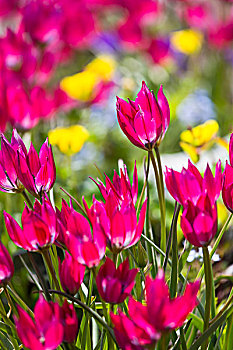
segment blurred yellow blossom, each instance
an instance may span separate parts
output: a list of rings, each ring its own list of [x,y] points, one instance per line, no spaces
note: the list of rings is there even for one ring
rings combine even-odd
[[[190,55],[199,52],[202,46],[203,40],[203,34],[200,32],[196,30],[190,29],[186,29],[184,30],[176,31],[171,34],[171,42],[174,47],[179,51],[187,55]]]
[[[97,57],[86,66],[85,71],[91,72],[96,74],[100,78],[105,81],[108,81],[112,79],[116,64],[115,60],[110,56],[104,55],[100,55],[102,56]]]
[[[50,144],[58,146],[61,152],[70,155],[74,154],[80,151],[83,146],[85,142],[88,138],[89,134],[86,128],[80,125],[75,125],[65,128],[63,128],[59,127],[49,131],[48,134]]]
[[[212,146],[215,141],[216,143],[218,139],[217,134],[219,127],[217,121],[210,119],[204,123],[197,126],[188,130],[183,131],[180,136],[181,141],[180,145],[185,152],[188,153],[193,162],[197,162],[199,160],[200,152]]]
[[[114,59],[109,56],[102,55],[96,58],[85,67],[83,71],[78,73],[71,76],[66,77],[61,80],[60,85],[61,89],[65,91],[70,97],[76,99],[80,101],[85,102],[89,101],[95,98],[96,88],[99,83],[103,82],[107,82],[111,80],[113,76],[115,68],[115,63]]]

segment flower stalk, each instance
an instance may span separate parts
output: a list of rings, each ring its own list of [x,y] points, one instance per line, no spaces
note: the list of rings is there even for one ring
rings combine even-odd
[[[205,246],[202,248],[203,252],[204,267],[205,275],[206,297],[205,300],[205,308],[204,323],[204,327],[203,332],[204,332],[208,329],[209,325],[210,316],[211,304],[212,292],[212,288],[211,269],[212,269],[210,257],[208,249],[209,248]],[[201,350],[206,350],[208,345],[208,338],[202,345]]]

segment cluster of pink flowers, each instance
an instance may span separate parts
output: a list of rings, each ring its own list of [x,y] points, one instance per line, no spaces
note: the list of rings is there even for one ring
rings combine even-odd
[[[54,185],[56,172],[52,151],[47,141],[42,145],[39,156],[32,144],[28,152],[18,133],[14,129],[10,143],[3,135],[0,157],[0,190],[7,192],[23,192],[26,198],[25,190],[35,197],[34,206],[24,208],[21,219],[22,228],[10,214],[4,212],[5,224],[11,240],[19,247],[31,252],[48,253],[49,247],[55,244],[65,252],[63,261],[59,261],[59,277],[63,290],[70,295],[76,295],[83,281],[86,267],[92,270],[96,280],[97,289],[102,300],[112,304],[120,304],[129,296],[128,315],[119,310],[118,314],[110,313],[117,341],[123,350],[143,350],[151,347],[165,334],[183,325],[188,315],[198,304],[197,298],[200,282],[188,283],[183,294],[172,299],[162,269],[154,280],[147,275],[144,288],[145,303],[138,302],[130,295],[134,286],[138,268],[131,268],[128,258],[124,260],[117,266],[115,259],[119,253],[137,243],[140,239],[143,230],[147,207],[147,198],[142,205],[137,219],[136,207],[138,192],[138,180],[137,169],[135,164],[132,183],[130,182],[126,166],[121,169],[119,175],[114,171],[113,181],[105,175],[105,183],[99,180],[94,180],[104,198],[98,202],[94,196],[90,208],[83,197],[84,209],[82,215],[74,209],[72,200],[69,204],[63,200],[60,210],[52,205],[47,194]],[[203,177],[191,162],[180,173],[171,169],[166,169],[165,178],[168,191],[183,208],[181,219],[181,227],[186,239],[195,246],[207,246],[217,232],[217,209],[216,202],[222,190],[224,203],[233,212],[232,198],[233,174],[232,166],[233,152],[233,135],[230,141],[230,164],[227,163],[223,175],[220,160],[216,166],[214,177],[208,164]],[[156,98],[143,81],[142,87],[135,101],[117,99],[117,113],[120,126],[127,137],[134,145],[148,152],[151,157],[153,148],[158,147],[169,125],[170,118],[169,105],[161,87]],[[57,303],[47,301],[41,296],[36,304],[34,311],[34,320],[20,307],[15,320],[18,335],[23,344],[30,349],[55,349],[62,342],[74,342],[78,328],[78,321],[74,306],[65,301],[62,307]],[[13,262],[6,248],[0,243],[1,271],[0,284],[5,287],[12,277],[14,272]],[[112,254],[112,261],[105,253],[108,246],[108,254]],[[106,261],[101,264],[103,257]]]

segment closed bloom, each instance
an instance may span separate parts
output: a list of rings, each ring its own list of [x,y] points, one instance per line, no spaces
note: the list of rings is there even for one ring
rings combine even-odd
[[[83,280],[85,272],[85,266],[84,266],[80,264],[67,252],[65,254],[65,258],[62,263],[59,264],[59,274],[62,287],[64,291],[72,295],[75,295],[80,287],[81,284]]]
[[[76,337],[78,329],[78,320],[77,315],[74,308],[73,304],[69,304],[66,299],[62,307],[61,308],[61,315],[62,323],[64,328],[64,332],[63,341],[70,343],[74,341]]]
[[[125,164],[123,166],[120,170],[120,175],[117,174],[115,170],[114,171],[113,181],[111,183],[111,181],[107,175],[105,175],[105,179],[106,184],[104,185],[102,181],[98,179],[97,181],[96,181],[92,179],[96,184],[98,187],[105,201],[111,188],[113,192],[120,204],[123,200],[126,200],[133,201],[134,206],[135,205],[137,201],[138,187],[138,180],[136,162],[135,163],[133,177],[132,186],[131,184],[128,175],[127,168]]]
[[[14,273],[14,267],[12,259],[9,253],[1,241],[0,244],[0,286],[7,284],[11,279]]]
[[[26,204],[22,214],[22,229],[13,217],[9,214],[4,211],[4,215],[6,227],[8,233],[11,239],[16,245],[29,251],[37,251],[52,245],[55,241],[58,235],[59,230],[56,214],[51,204],[48,200],[43,199],[43,203],[41,204],[36,199],[33,210],[29,209]]]
[[[93,234],[91,228],[91,227],[87,219],[82,215],[76,211],[63,200],[62,205],[61,213],[59,215],[61,221],[66,231],[61,237],[61,241],[65,244],[73,258],[81,264],[85,265],[91,268],[98,265],[100,261],[103,257],[105,253],[106,247],[106,238],[102,231],[98,229],[97,225],[93,226]]]
[[[207,193],[200,197],[195,205],[190,201],[187,202],[184,208],[181,218],[181,228],[185,237],[189,242],[195,246],[199,247],[208,245],[215,235],[217,231],[217,205],[212,203]]]
[[[117,269],[116,268],[112,260],[107,257],[105,263],[101,267],[96,278],[96,282],[99,293],[102,299],[106,302],[115,304],[122,303],[125,299],[130,293],[135,283],[135,278],[138,271],[137,269],[129,270],[129,263],[128,259],[121,263]]]
[[[219,196],[222,188],[222,180],[221,163],[219,160],[217,164],[216,163],[215,176],[213,176],[208,163],[203,178],[197,168],[189,161],[187,169],[183,168],[181,172],[177,172],[172,169],[167,168],[165,172],[165,178],[166,186],[169,192],[173,198],[183,206],[188,202],[186,201],[191,201],[195,205],[198,201],[199,198],[207,193],[212,205],[215,203]]]
[[[105,204],[97,201],[94,197],[92,206],[90,210],[84,200],[84,204],[89,218],[94,228],[98,231],[103,232],[107,240],[107,244],[110,250],[115,253],[119,253],[123,249],[131,247],[139,241],[143,228],[145,219],[147,200],[142,205],[138,222],[137,221],[136,209],[132,201],[124,200],[120,204],[111,188],[105,202]]]
[[[117,116],[119,124],[122,130],[131,142],[136,146],[150,151],[155,145],[159,145],[169,125],[170,119],[170,112],[168,102],[163,92],[162,85],[160,88],[156,99],[153,92],[150,91],[144,82],[142,82],[142,87],[134,101],[129,100],[128,102],[120,98],[117,98]]]
[[[58,303],[47,302],[41,295],[35,306],[34,312],[35,316],[35,320],[32,320],[31,318],[22,308],[18,307],[19,318],[14,317],[15,319],[16,328],[18,335],[24,346],[32,350],[54,350],[60,345],[63,340],[64,330],[61,315],[61,310]]]
[[[32,143],[28,152],[22,140],[15,129],[14,129],[12,134],[11,143],[2,135],[2,139],[0,155],[0,190],[7,192],[18,192],[26,189],[35,196],[39,197],[44,192],[48,192],[53,187],[56,177],[56,170],[51,147],[48,144],[48,139],[44,142],[38,155]]]
[[[164,274],[161,269],[154,281],[149,276],[146,278],[145,293],[145,305],[140,303],[131,298],[128,305],[129,309],[129,317],[128,317],[120,311],[118,315],[111,314],[112,321],[115,327],[114,330],[119,346],[124,350],[139,350],[144,349],[156,343],[160,338],[164,332],[168,332],[182,326],[188,315],[194,309],[197,304],[197,294],[200,286],[200,282],[189,283],[186,288],[184,294],[173,299],[170,298],[169,289],[165,281]]]

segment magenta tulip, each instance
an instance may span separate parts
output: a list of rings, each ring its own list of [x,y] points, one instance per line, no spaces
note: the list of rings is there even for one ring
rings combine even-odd
[[[5,285],[10,281],[14,273],[14,267],[12,259],[8,251],[2,243],[1,241],[0,243],[0,286]]]
[[[131,298],[128,305],[129,317],[128,317],[121,312],[117,315],[111,314],[112,321],[115,327],[114,330],[119,346],[124,350],[141,350],[151,346],[157,342],[163,334],[182,326],[188,315],[197,306],[197,294],[200,286],[200,282],[189,283],[186,287],[184,294],[173,299],[170,298],[168,286],[165,281],[164,274],[161,269],[154,281],[149,277],[146,278],[145,293],[145,304],[138,302]]]
[[[142,87],[137,96],[136,100],[127,102],[123,99],[117,98],[117,116],[119,124],[122,130],[131,142],[136,146],[150,151],[154,146],[159,144],[163,137],[169,125],[170,119],[170,112],[168,102],[163,92],[162,85],[159,89],[157,99],[155,98],[154,93],[150,91],[144,82],[142,82]]]
[[[217,231],[217,208],[216,204],[212,204],[210,199],[207,193],[199,198],[198,201],[195,205],[190,201],[187,202],[184,208],[181,218],[181,228],[185,237],[189,242],[195,246],[200,247],[208,245],[211,241],[215,235]]]
[[[62,263],[59,264],[59,274],[62,287],[64,291],[72,295],[75,295],[80,287],[80,286],[83,281],[84,276],[85,272],[85,266],[80,264],[67,252],[65,254],[65,258]]]
[[[223,175],[223,180],[222,197],[225,205],[228,209],[229,211],[233,212],[233,134],[231,134],[231,136],[229,146],[229,155],[230,165],[227,161],[226,164]]]
[[[138,271],[137,269],[129,269],[129,263],[128,259],[121,263],[117,269],[116,268],[112,260],[107,257],[105,263],[101,266],[96,278],[96,282],[99,294],[104,301],[110,303],[115,304],[122,303],[125,299],[130,293],[135,283],[135,278]]]
[[[48,139],[44,142],[38,155],[32,143],[28,152],[22,140],[14,128],[10,144],[3,135],[2,139],[0,155],[0,190],[7,192],[19,192],[26,189],[35,196],[39,198],[43,192],[48,192],[53,186],[56,179],[56,170],[51,147],[48,144]]]
[[[147,199],[142,206],[138,222],[135,208],[132,201],[123,200],[120,205],[112,189],[110,189],[105,204],[97,201],[94,197],[92,206],[90,210],[84,200],[84,205],[90,220],[94,228],[98,231],[103,232],[107,239],[107,245],[112,252],[119,253],[123,249],[129,248],[138,242],[141,236],[144,224],[146,212]]]
[[[36,199],[33,210],[30,210],[26,204],[22,214],[22,229],[13,217],[9,214],[4,211],[4,215],[6,227],[9,235],[11,239],[16,245],[29,251],[37,251],[45,248],[49,246],[54,243],[58,235],[59,229],[56,214],[51,204],[48,200],[43,199],[43,203],[41,205]]]
[[[106,238],[102,231],[98,229],[98,226],[93,226],[93,236],[92,233],[91,226],[86,218],[73,209],[73,206],[69,207],[67,203],[63,200],[61,212],[59,216],[64,227],[66,232],[64,232],[62,236],[62,240],[65,244],[73,258],[81,264],[88,266],[90,268],[98,265],[100,261],[103,257],[105,253],[106,247]]]
[[[120,169],[120,175],[117,174],[115,170],[114,171],[113,179],[112,183],[111,181],[107,175],[105,175],[105,179],[106,185],[104,185],[102,181],[98,179],[96,182],[93,178],[92,180],[95,182],[99,189],[104,199],[106,200],[110,189],[112,189],[113,192],[120,203],[124,200],[134,201],[133,202],[134,206],[135,205],[137,201],[138,187],[138,180],[136,162],[135,163],[133,177],[132,186],[129,179],[126,165],[124,164],[123,168]]]
[[[32,350],[53,350],[57,348],[61,343],[63,341],[64,331],[61,314],[61,310],[58,303],[49,302],[45,301],[41,295],[35,306],[34,312],[35,316],[35,322],[30,317],[22,308],[18,307],[19,318],[14,317],[17,331],[18,335],[24,346]]]
[[[76,338],[76,337],[78,330],[78,319],[73,304],[69,304],[66,299],[63,305],[61,308],[61,319],[63,324],[64,332],[63,341],[70,343],[72,343]]]
[[[218,198],[220,194],[222,187],[222,181],[221,162],[216,163],[215,176],[213,176],[208,163],[203,178],[197,168],[189,161],[187,169],[183,168],[181,172],[177,172],[172,169],[167,168],[165,172],[165,178],[166,186],[172,197],[183,206],[190,200],[193,204],[196,204],[199,198],[207,193],[212,204],[214,204]]]

